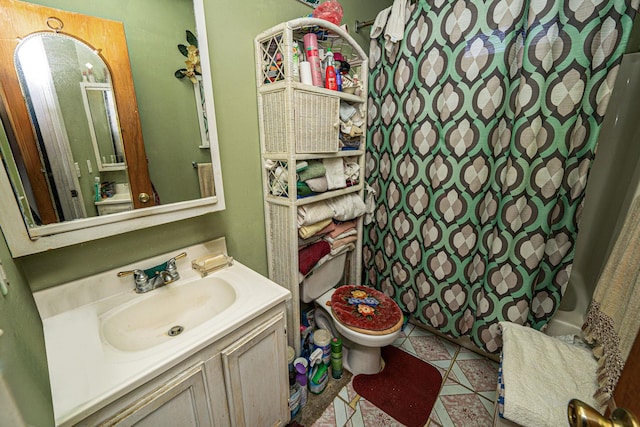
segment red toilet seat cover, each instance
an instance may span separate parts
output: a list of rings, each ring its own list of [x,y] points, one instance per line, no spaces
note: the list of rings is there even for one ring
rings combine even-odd
[[[345,285],[336,289],[331,298],[331,308],[336,319],[349,328],[362,333],[374,335],[380,335],[394,332],[401,327],[403,318],[399,306],[389,297],[383,293],[366,286]]]

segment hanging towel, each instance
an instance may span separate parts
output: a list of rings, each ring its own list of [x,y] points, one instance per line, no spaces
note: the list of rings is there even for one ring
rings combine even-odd
[[[323,240],[322,240],[309,246],[299,250],[299,271],[305,276],[316,264],[320,259],[329,254],[331,249],[329,243]]]
[[[215,196],[215,187],[213,175],[213,170],[212,163],[199,163],[197,166],[198,179],[199,183],[201,197],[210,197]]]
[[[596,376],[597,362],[590,351],[582,347],[571,345],[534,329],[509,322],[499,322],[503,344],[501,360],[501,398],[503,402],[502,417],[525,427],[554,427],[567,425],[567,404],[570,399],[577,398],[592,406],[596,403],[592,396],[598,386]]]
[[[598,280],[583,328],[586,341],[595,344],[594,353],[599,360],[598,375],[600,386],[595,397],[602,407],[607,403],[612,395],[640,327],[640,256],[640,197],[636,197],[628,212],[619,235]]]
[[[382,34],[387,23],[388,18],[392,8],[393,7],[389,6],[378,13],[371,28],[370,33],[370,38],[374,39],[378,37]]]
[[[346,182],[344,166],[343,160],[340,156],[339,158],[326,158],[322,160],[322,162],[326,171],[325,178],[326,176],[328,190],[340,189],[346,187]]]
[[[407,4],[407,0],[394,0],[384,33],[385,40],[387,41],[387,45],[392,44],[396,44],[404,38],[405,22],[405,13]],[[386,48],[388,53],[390,48]]]
[[[334,213],[333,209],[328,204],[326,201],[321,201],[307,205],[299,206],[297,210],[297,218],[299,227],[312,224],[333,217]]]
[[[300,227],[298,231],[299,236],[303,239],[306,239],[316,234],[320,231],[324,230],[328,225],[334,224],[330,218],[319,222],[305,226]]]
[[[362,199],[356,194],[350,194],[334,198],[327,201],[327,205],[332,209],[334,219],[341,221],[347,221],[359,217],[365,213],[365,205]]]

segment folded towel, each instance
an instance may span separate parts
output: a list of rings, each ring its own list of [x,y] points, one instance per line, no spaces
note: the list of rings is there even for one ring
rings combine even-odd
[[[567,425],[567,404],[572,397],[579,399],[593,407],[598,407],[593,395],[598,386],[596,371],[597,363],[591,352],[581,347],[571,345],[531,328],[508,322],[499,322],[503,343],[501,373],[502,396],[504,400],[502,417],[526,427],[552,427]]]
[[[356,236],[358,231],[354,228],[347,230],[335,237],[331,237],[330,235],[325,236],[325,240],[332,244],[336,241],[351,236]]]
[[[307,167],[298,173],[298,181],[305,181],[309,179],[320,177],[325,175],[325,167],[321,161],[309,161]]]
[[[300,227],[298,231],[299,236],[304,239],[308,238],[315,235],[320,231],[324,229],[329,225],[333,224],[332,220],[329,218],[316,223],[305,226]]]
[[[332,250],[338,248],[347,244],[355,242],[357,240],[357,236],[350,236],[343,238],[334,240],[333,242],[329,242],[331,246],[330,246]]]
[[[297,182],[297,196],[300,197],[304,197],[308,196],[313,195],[315,194],[309,186],[304,182]]]
[[[405,15],[407,0],[394,0],[390,14],[385,28],[384,37],[386,41],[385,48],[389,56],[393,56],[399,50],[399,44],[398,42],[402,40],[404,36],[405,24]]]
[[[325,235],[333,231],[334,230],[336,225],[335,224],[332,220],[327,226],[315,234],[320,235]]]
[[[307,205],[299,206],[297,210],[298,227],[308,225],[333,217],[334,211],[325,200],[320,202],[312,203]]]
[[[326,171],[325,175],[327,180],[328,190],[340,189],[346,187],[346,182],[343,159],[341,158],[326,158],[322,160],[322,162]]]
[[[333,210],[333,218],[340,221],[347,221],[358,217],[364,214],[366,210],[363,200],[356,194],[348,194],[346,195],[334,198],[327,201],[327,206]],[[298,214],[300,218],[300,212]]]
[[[348,221],[339,223],[335,223],[334,230],[329,233],[328,234],[329,237],[335,238],[345,232],[352,229],[355,229],[356,225],[357,224],[355,220],[350,220],[352,221]]]
[[[299,271],[305,276],[316,264],[320,259],[329,254],[331,249],[329,243],[323,240],[322,240],[302,249],[298,251],[299,261]]]
[[[298,240],[298,245],[299,249],[301,249],[314,243],[320,240],[325,236],[318,234],[312,236],[308,238],[303,239],[299,237]]]
[[[359,179],[359,175],[360,167],[358,163],[352,160],[345,159],[345,178],[349,181],[355,182],[357,183]]]
[[[317,193],[325,192],[328,191],[328,185],[327,178],[324,176],[321,177],[308,179],[305,182],[311,190]]]

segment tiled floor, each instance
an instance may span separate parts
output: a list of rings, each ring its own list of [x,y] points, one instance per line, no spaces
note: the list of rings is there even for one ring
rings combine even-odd
[[[492,425],[496,390],[498,364],[475,353],[432,334],[422,329],[409,324],[404,328],[404,332],[394,345],[433,365],[441,372],[443,379],[440,392],[426,426],[433,427],[487,427]],[[351,382],[338,393],[338,395],[312,427],[372,427],[403,426],[401,424],[356,393]]]

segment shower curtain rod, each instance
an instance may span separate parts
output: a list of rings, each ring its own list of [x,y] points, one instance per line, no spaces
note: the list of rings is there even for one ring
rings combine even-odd
[[[373,24],[375,20],[363,21],[356,20],[355,23],[355,31],[358,32],[363,28],[366,27],[373,25]]]

